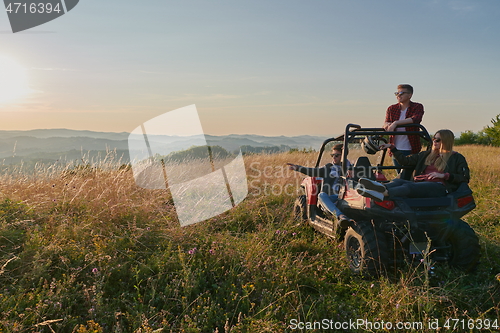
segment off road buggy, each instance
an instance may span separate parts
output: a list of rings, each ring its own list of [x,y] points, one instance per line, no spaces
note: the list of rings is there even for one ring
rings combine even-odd
[[[377,152],[379,145],[387,142],[384,136],[415,134],[420,136],[422,142],[426,144],[428,151],[432,146],[432,140],[427,130],[421,125],[410,125],[418,131],[402,131],[387,132],[381,128],[366,128],[353,124],[348,124],[342,136],[325,140],[321,146],[315,168],[319,168],[326,146],[332,142],[339,141],[343,142],[342,170],[341,185],[337,205],[351,220],[347,225],[339,221],[323,207],[318,199],[323,183],[323,177],[308,177],[303,180],[301,187],[305,193],[296,198],[294,209],[295,218],[308,222],[319,231],[344,243],[344,247],[351,270],[355,273],[366,275],[379,275],[386,272],[389,267],[397,267],[402,263],[421,262],[425,257],[433,262],[447,262],[451,266],[467,271],[474,269],[478,263],[480,255],[479,242],[474,230],[460,218],[476,207],[472,192],[467,183],[462,183],[458,190],[443,197],[429,198],[396,198],[379,202],[359,195],[356,190],[359,178],[364,177],[384,183],[388,181],[383,172],[397,174],[388,170],[397,167],[384,165],[386,150]],[[356,145],[363,154],[349,168],[345,162]],[[402,178],[411,179],[413,171],[410,167],[404,167]],[[376,165],[372,165],[367,155],[376,153],[378,158]],[[409,127],[407,124],[399,127]],[[360,147],[360,141],[365,153]]]

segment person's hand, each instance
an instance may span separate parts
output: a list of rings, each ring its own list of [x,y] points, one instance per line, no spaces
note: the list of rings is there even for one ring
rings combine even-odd
[[[387,122],[385,124],[384,122],[383,128],[386,132],[387,131],[389,127],[391,124],[392,123]]]
[[[397,124],[396,120],[395,122],[394,122],[391,124],[390,125],[386,131],[390,131],[389,132],[395,131]]]
[[[297,171],[297,170],[299,166],[295,164],[289,163],[286,164],[288,165],[290,170]]]
[[[379,146],[379,149],[382,150],[389,148],[393,145],[389,143],[385,143],[387,144],[383,144]]]
[[[441,179],[445,178],[445,174],[444,173],[434,172],[433,172],[428,174],[428,179]]]

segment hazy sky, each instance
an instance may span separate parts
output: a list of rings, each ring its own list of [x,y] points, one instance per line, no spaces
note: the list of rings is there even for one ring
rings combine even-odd
[[[416,89],[412,100],[423,103],[426,111],[423,122],[431,132],[446,127],[457,133],[469,129],[478,132],[500,111],[496,99],[500,74],[500,4],[498,0],[470,1],[426,0],[390,1],[283,0],[169,1],[82,0],[73,10],[57,19],[24,32],[12,34],[6,12],[1,11],[0,17],[0,129],[66,128],[118,132],[129,132],[151,118],[187,105],[196,104],[204,131],[209,134],[316,135],[337,135],[349,122],[369,126],[381,126],[387,106],[396,102],[393,94],[398,83],[410,83]]]

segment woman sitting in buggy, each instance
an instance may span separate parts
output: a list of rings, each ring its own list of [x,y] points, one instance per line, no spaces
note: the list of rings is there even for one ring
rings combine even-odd
[[[382,201],[387,197],[391,198],[398,197],[418,198],[437,197],[441,197],[456,190],[462,182],[469,182],[470,178],[470,172],[465,157],[457,152],[453,151],[454,135],[450,130],[444,129],[436,132],[434,136],[432,149],[408,156],[404,156],[392,144],[382,144],[379,149],[385,149],[390,148],[394,156],[402,166],[415,166],[415,174],[414,181],[410,181],[398,178],[388,183],[384,184],[365,178],[360,178],[357,191],[360,195],[371,198],[377,201]]]

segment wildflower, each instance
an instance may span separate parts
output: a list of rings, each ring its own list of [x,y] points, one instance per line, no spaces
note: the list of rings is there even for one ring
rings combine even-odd
[[[215,250],[211,249],[209,251],[210,254],[215,255]]]
[[[92,273],[97,274],[98,273],[98,269],[97,268],[93,268],[92,271]]]
[[[370,287],[371,288],[375,287],[374,286],[373,282]]]
[[[276,234],[280,234],[280,230],[276,230]]]
[[[398,302],[396,305],[396,309],[399,309],[400,305]]]
[[[292,236],[296,236],[297,234],[298,233],[294,232],[293,231]]]
[[[191,255],[196,253],[197,252],[197,248],[196,247],[188,251],[188,255],[189,253]]]

